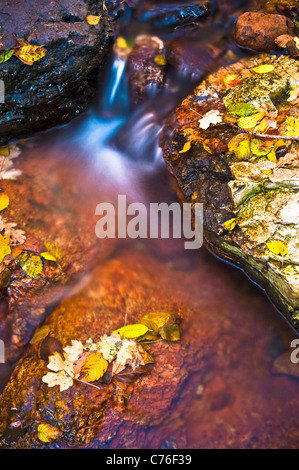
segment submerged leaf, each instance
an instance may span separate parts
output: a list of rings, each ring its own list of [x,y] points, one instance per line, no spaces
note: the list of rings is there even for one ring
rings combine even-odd
[[[159,333],[162,339],[164,339],[168,341],[176,341],[180,340],[180,334],[179,325],[177,324],[173,324],[171,325],[166,325],[162,327],[159,329]]]
[[[235,151],[236,158],[239,160],[248,160],[252,154],[251,150],[250,141],[251,140],[246,139],[239,143],[239,144]]]
[[[20,265],[24,272],[29,276],[35,279],[38,279],[39,277],[43,272],[43,264],[41,258],[37,255],[25,253],[21,256],[20,263]]]
[[[165,324],[170,322],[175,323],[180,323],[180,316],[172,312],[163,312],[157,311],[155,312],[151,312],[147,314],[144,315],[140,320],[141,323],[148,320],[153,322],[157,325],[158,329],[165,325]]]
[[[57,262],[56,258],[50,253],[48,252],[43,252],[39,254],[45,259],[51,261],[53,261]]]
[[[37,429],[38,431],[38,436],[39,440],[45,443],[47,443],[53,440],[54,439],[56,439],[62,435],[62,432],[57,428],[49,424],[40,424]]]
[[[50,332],[50,327],[47,325],[43,325],[45,326],[40,327],[34,334],[30,342],[31,345],[34,345],[42,341],[48,336]]]
[[[55,243],[47,242],[46,241],[45,245],[48,251],[55,259],[58,263],[61,263],[62,261],[62,255],[61,250]]]

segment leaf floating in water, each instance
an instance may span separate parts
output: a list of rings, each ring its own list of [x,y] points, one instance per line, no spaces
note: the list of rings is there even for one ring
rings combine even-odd
[[[262,64],[262,65],[252,68],[253,71],[259,74],[262,74],[272,72],[274,70],[274,66],[271,64]]]
[[[7,208],[10,202],[10,200],[8,196],[4,193],[0,193],[0,211],[1,211]]]
[[[191,146],[191,142],[189,141],[185,143],[182,150],[179,151],[180,155],[182,153],[184,153],[190,150]]]
[[[113,330],[113,334],[118,334],[123,338],[137,338],[144,335],[148,330],[147,326],[141,323],[137,323],[139,324],[131,324],[120,328],[114,331]]]
[[[100,352],[95,352],[90,355],[85,361],[81,369],[81,373],[83,376],[85,381],[92,382],[99,380],[106,372],[108,368],[108,362],[105,360]]]
[[[10,50],[6,50],[0,51],[0,64],[5,62],[9,60],[11,58],[15,51],[14,49],[8,49]]]
[[[269,250],[272,253],[283,257],[287,255],[288,251],[287,247],[285,246],[283,242],[279,241],[274,241],[266,243],[267,247]]]
[[[49,424],[40,424],[37,429],[38,431],[38,439],[44,443],[48,443],[55,439],[56,439],[62,435],[62,432],[57,428]]]
[[[43,272],[43,264],[41,258],[37,255],[30,254],[30,256],[28,253],[24,253],[21,257],[20,261],[20,265],[24,272],[29,276],[35,279],[38,279],[39,277]]]
[[[47,51],[44,47],[32,45],[31,46],[28,42],[18,38],[18,40],[21,45],[21,47],[17,49],[15,49],[14,55],[25,64],[31,66],[35,62],[39,60],[44,57],[47,53]]]
[[[225,230],[231,231],[236,227],[237,223],[237,219],[236,218],[232,218],[228,220],[223,223],[222,222],[222,226],[226,229]]]
[[[86,18],[87,23],[90,25],[96,25],[98,24],[100,20],[100,16],[92,15],[88,15]]]

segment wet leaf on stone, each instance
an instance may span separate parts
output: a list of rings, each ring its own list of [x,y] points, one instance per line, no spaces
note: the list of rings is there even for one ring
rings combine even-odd
[[[15,51],[14,49],[8,49],[10,50],[6,50],[0,51],[0,64],[5,62],[9,60],[11,58]]]
[[[220,115],[220,111],[218,110],[212,110],[208,112],[199,120],[198,120],[200,128],[206,130],[210,127],[211,124],[217,124],[222,122],[222,118]]]
[[[235,151],[236,158],[239,160],[248,160],[252,154],[251,150],[250,141],[251,140],[243,140],[242,143],[241,141]]]
[[[137,323],[139,324],[131,324],[120,328],[114,331],[113,330],[113,334],[118,334],[123,338],[137,338],[144,335],[148,330],[147,326],[141,323]]]
[[[108,366],[108,361],[105,360],[100,352],[95,352],[90,355],[85,361],[81,369],[81,373],[85,381],[92,382],[99,380],[103,376],[107,370]]]
[[[88,15],[86,18],[87,23],[90,25],[96,25],[98,24],[100,20],[100,16],[92,15]]]
[[[161,66],[167,65],[166,64],[167,62],[164,54],[158,54],[154,59],[155,63],[156,63]]]
[[[46,260],[53,261],[57,262],[56,258],[51,253],[47,252],[43,252],[39,254]]]
[[[286,136],[295,137],[299,136],[299,118],[296,118],[292,116],[288,116],[286,119],[286,130],[285,134]]]
[[[266,245],[270,252],[272,252],[272,253],[283,257],[287,255],[288,251],[288,250],[284,243],[280,241],[274,241],[270,242],[267,242]]]
[[[46,443],[51,442],[51,441],[56,439],[62,435],[62,432],[57,428],[51,425],[47,424],[40,424],[37,429],[38,431],[38,439],[43,442]]]
[[[20,265],[24,272],[29,276],[35,279],[38,279],[43,272],[43,264],[41,258],[37,255],[25,253],[24,252],[20,259]]]
[[[252,139],[250,144],[251,150],[252,153],[257,156],[265,156],[269,153],[271,149],[267,146],[265,145],[265,141],[263,141],[259,139]],[[271,146],[272,148],[274,144],[274,143],[272,141]]]
[[[182,149],[182,150],[179,151],[180,155],[182,153],[184,153],[190,150],[191,146],[191,142],[189,141],[185,143]]]
[[[228,220],[223,223],[222,222],[222,227],[223,226],[225,230],[231,231],[236,227],[237,223],[237,218],[232,218]]]
[[[47,51],[44,47],[33,45],[28,44],[24,45],[17,49],[15,49],[14,55],[25,64],[31,66],[35,62],[39,60],[44,57],[47,53]]]
[[[262,74],[272,72],[274,70],[274,66],[271,64],[262,64],[262,65],[255,67],[252,68],[251,71],[252,69],[255,73]]]
[[[238,126],[243,129],[253,129],[263,118],[265,114],[264,112],[260,112],[250,116],[242,117],[239,118],[237,122]]]

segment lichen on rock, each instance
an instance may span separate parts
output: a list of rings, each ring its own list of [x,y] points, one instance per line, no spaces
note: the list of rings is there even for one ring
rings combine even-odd
[[[189,203],[204,203],[204,229],[205,239],[215,253],[239,266],[264,288],[279,309],[283,312],[294,327],[299,331],[299,210],[298,199],[299,177],[299,140],[296,128],[299,109],[295,91],[299,83],[298,62],[290,57],[263,54],[256,57],[240,61],[209,76],[176,110],[178,126],[174,140],[164,148],[165,159],[171,172],[177,177],[183,195]],[[211,109],[220,111],[223,123],[210,126],[207,130],[199,128],[197,119]],[[179,153],[186,141],[190,142],[190,149],[183,154]],[[228,224],[231,219],[234,223]]]

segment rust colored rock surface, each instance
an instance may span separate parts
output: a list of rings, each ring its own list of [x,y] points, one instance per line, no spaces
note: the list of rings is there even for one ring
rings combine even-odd
[[[294,31],[294,26],[291,20],[285,16],[276,14],[272,14],[265,12],[260,12],[246,12],[239,16],[234,29],[234,38],[237,44],[245,48],[246,48],[261,52],[277,49],[277,45],[275,43],[275,39],[279,36],[285,34],[292,34]]]

